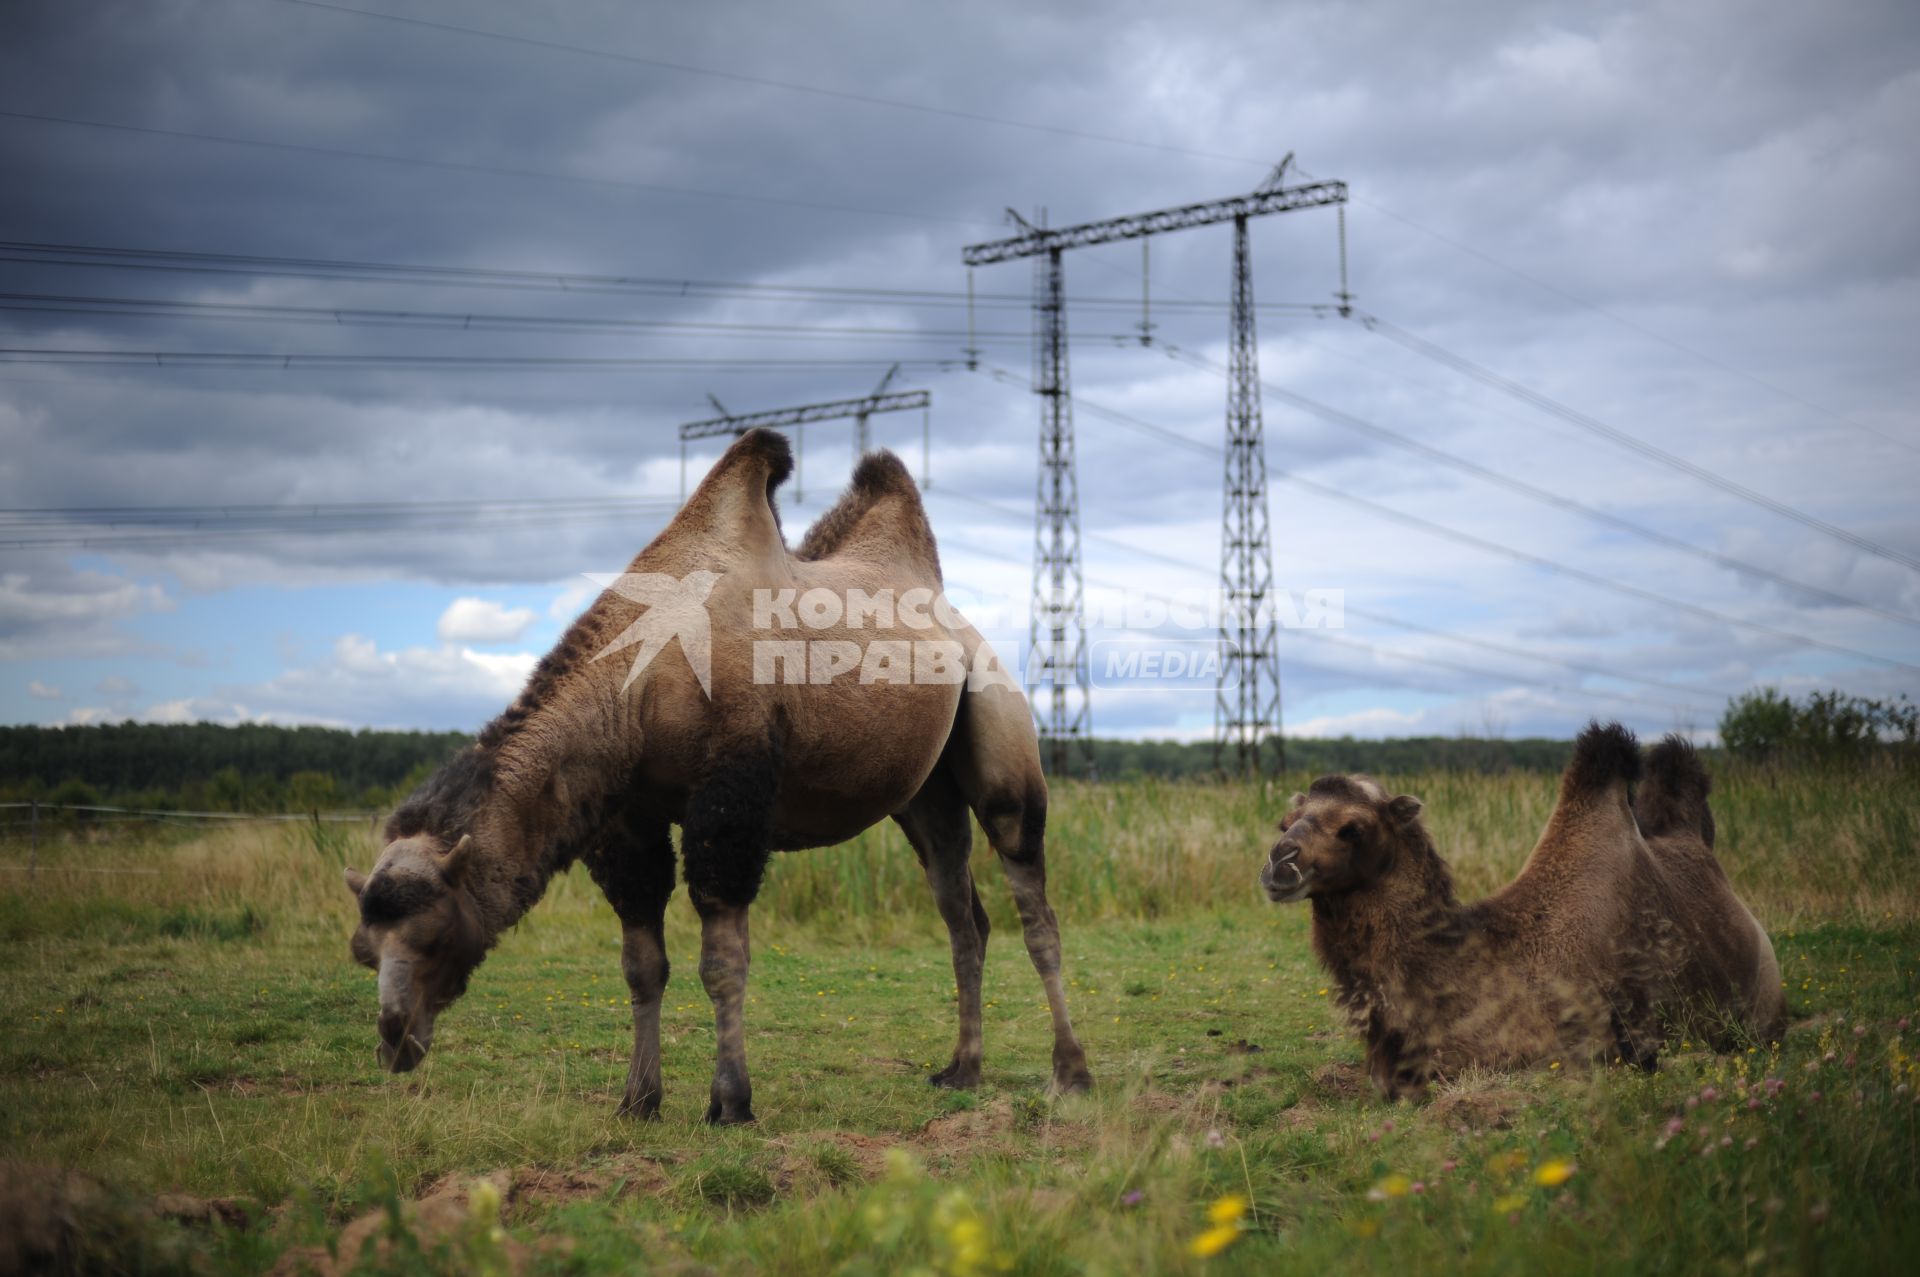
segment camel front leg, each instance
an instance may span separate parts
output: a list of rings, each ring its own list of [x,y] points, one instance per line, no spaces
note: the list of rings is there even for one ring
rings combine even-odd
[[[626,1086],[618,1109],[619,1115],[656,1119],[662,1096],[660,1034],[660,1008],[670,969],[664,942],[664,912],[674,886],[674,853],[668,824],[635,816],[610,824],[598,849],[583,859],[622,924],[621,968],[629,987],[634,1027],[634,1044]]]
[[[747,905],[730,905],[694,894],[693,901],[702,923],[701,980],[715,1008],[716,1062],[706,1120],[718,1126],[754,1122],[744,1043],[744,1006],[750,956]]]
[[[682,828],[682,859],[689,895],[702,922],[701,980],[715,1008],[716,1064],[706,1121],[724,1125],[754,1121],[745,1053],[743,1016],[750,955],[747,911],[759,889],[769,856],[772,817],[779,781],[778,747],[729,751],[716,747],[716,761],[704,783],[691,794]]]

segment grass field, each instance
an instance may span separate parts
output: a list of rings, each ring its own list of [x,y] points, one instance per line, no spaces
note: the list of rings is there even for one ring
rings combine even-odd
[[[1045,1007],[990,856],[976,864],[995,924],[987,972],[987,1084],[971,1095],[935,1091],[924,1080],[950,1050],[954,1016],[946,944],[909,851],[890,828],[842,848],[778,859],[756,912],[748,1044],[759,1124],[722,1131],[701,1125],[714,1035],[694,970],[695,928],[682,893],[668,915],[675,974],[662,1020],[668,1098],[659,1124],[614,1119],[631,1034],[612,914],[577,870],[493,952],[413,1076],[376,1072],[373,977],[345,957],[352,912],[338,867],[373,859],[367,830],[280,827],[46,838],[37,881],[9,871],[0,885],[0,1140],[0,1234],[57,1196],[79,1223],[80,1244],[126,1271],[365,1271],[1110,1273],[1298,1269],[1650,1272],[1890,1271],[1920,1251],[1920,1183],[1910,1019],[1920,1014],[1920,884],[1912,780],[1890,771],[1860,777],[1753,771],[1721,777],[1715,800],[1723,862],[1777,942],[1795,1024],[1783,1048],[1723,1057],[1674,1041],[1656,1076],[1567,1062],[1455,1080],[1418,1108],[1373,1099],[1307,948],[1307,911],[1266,907],[1253,883],[1275,813],[1291,788],[1143,783],[1056,789],[1050,860],[1077,1021],[1099,1083],[1092,1096],[1048,1099]],[[1419,795],[1466,892],[1488,891],[1516,870],[1552,805],[1553,777],[1440,774],[1395,780]]]

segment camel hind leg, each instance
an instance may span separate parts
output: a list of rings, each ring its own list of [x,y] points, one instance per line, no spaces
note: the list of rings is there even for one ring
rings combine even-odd
[[[955,781],[994,847],[1012,889],[1029,955],[1045,989],[1054,1033],[1052,1086],[1056,1091],[1084,1091],[1093,1085],[1085,1054],[1073,1031],[1065,999],[1059,926],[1046,894],[1045,838],[1047,793],[1030,714],[1024,698],[1007,686],[991,685],[967,691],[949,749]]]
[[[967,805],[944,766],[937,769],[907,807],[894,816],[920,860],[949,933],[958,1003],[958,1036],[950,1064],[929,1078],[934,1086],[969,1090],[979,1084],[983,1051],[982,1010],[982,978],[989,924],[974,885],[970,865],[972,834]]]

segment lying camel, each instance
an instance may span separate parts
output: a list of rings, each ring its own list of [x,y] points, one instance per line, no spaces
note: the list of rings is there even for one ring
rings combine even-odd
[[[1083,1090],[1091,1080],[1064,1001],[1059,930],[1045,894],[1044,834],[1047,794],[1028,705],[979,634],[944,603],[936,544],[906,467],[884,451],[863,458],[843,499],[789,552],[771,495],[793,468],[788,441],[772,431],[748,431],[731,446],[679,512],[541,662],[516,702],[390,816],[386,845],[371,873],[347,872],[361,912],[351,952],[379,973],[379,1058],[396,1073],[414,1068],[429,1048],[436,1016],[457,998],[495,940],[534,905],[555,873],[583,860],[623,925],[622,966],[631,991],[636,1040],[620,1112],[655,1117],[662,1097],[658,1015],[670,968],[661,929],[676,870],[669,824],[681,825],[681,868],[703,929],[699,975],[715,1007],[717,1055],[707,1121],[753,1121],[742,1024],[749,960],[748,915],[771,851],[834,845],[891,816],[921,859],[950,938],[959,1005],[959,1041],[935,1085],[967,1089],[981,1080],[981,972],[989,925],[970,872],[972,810],[1001,858],[1052,1014],[1054,1087]]]
[[[1338,1000],[1365,1039],[1370,1079],[1388,1099],[1420,1096],[1430,1080],[1470,1063],[1509,1064],[1555,1056],[1623,1059],[1652,1070],[1665,1023],[1684,1017],[1722,1050],[1738,1040],[1779,1041],[1786,1009],[1771,941],[1729,885],[1714,855],[1708,776],[1690,744],[1672,735],[1650,751],[1636,798],[1628,799],[1642,762],[1633,734],[1619,725],[1592,724],[1579,736],[1554,812],[1519,877],[1476,905],[1457,902],[1448,869],[1420,820],[1420,800],[1389,793],[1365,776],[1324,776],[1293,800],[1259,878],[1274,902],[1312,901],[1314,950],[1337,986]]]

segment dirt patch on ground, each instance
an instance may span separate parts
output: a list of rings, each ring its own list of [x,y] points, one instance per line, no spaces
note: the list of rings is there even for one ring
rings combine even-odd
[[[886,1151],[902,1144],[902,1140],[854,1133],[831,1131],[813,1131],[778,1141],[790,1154],[819,1146],[831,1147],[846,1155],[862,1180],[878,1179],[886,1170]]]
[[[1282,1111],[1278,1118],[1280,1125],[1291,1130],[1316,1129],[1329,1115],[1326,1109],[1311,1100],[1304,1100]]]
[[[1011,1100],[1003,1096],[974,1108],[960,1110],[929,1120],[915,1137],[916,1142],[941,1152],[962,1151],[983,1142],[1002,1138],[1014,1130],[1014,1115]]]
[[[1180,1111],[1186,1107],[1186,1102],[1177,1096],[1162,1092],[1143,1092],[1131,1101],[1132,1107],[1142,1112],[1155,1115],[1169,1115]]]
[[[416,1199],[401,1205],[401,1223],[422,1249],[432,1249],[485,1226],[485,1209],[475,1207],[476,1193],[490,1193],[498,1203],[498,1221],[510,1222],[516,1213],[590,1200],[616,1192],[622,1195],[665,1191],[669,1178],[659,1164],[647,1158],[628,1155],[580,1169],[524,1167],[478,1175],[453,1174],[436,1181]],[[343,1227],[332,1255],[323,1247],[299,1247],[285,1253],[272,1271],[274,1277],[339,1277],[353,1270],[365,1255],[384,1255],[392,1245],[390,1215],[384,1208],[360,1216]],[[490,1239],[511,1270],[518,1273],[536,1253],[555,1247],[565,1250],[570,1243],[559,1237],[532,1248],[506,1234]]]
[[[1315,1070],[1311,1079],[1313,1089],[1325,1099],[1351,1101],[1366,1098],[1370,1093],[1370,1083],[1357,1065],[1343,1062],[1329,1062]]]
[[[512,1172],[498,1171],[482,1176],[447,1176],[433,1185],[416,1200],[401,1204],[400,1224],[424,1250],[456,1239],[462,1232],[475,1226],[474,1193],[484,1184],[499,1198],[503,1212],[514,1182]],[[272,1277],[339,1277],[352,1271],[370,1245],[372,1255],[383,1256],[392,1248],[389,1213],[384,1208],[357,1217],[342,1230],[333,1255],[325,1247],[298,1247],[284,1253],[271,1271]],[[521,1270],[530,1254],[530,1249],[509,1236],[498,1242],[513,1272]]]
[[[1465,1128],[1470,1130],[1509,1129],[1516,1115],[1527,1107],[1530,1098],[1521,1091],[1503,1088],[1460,1088],[1446,1091],[1433,1099],[1426,1111],[1431,1120],[1446,1128]]]

